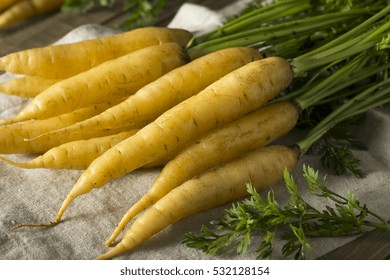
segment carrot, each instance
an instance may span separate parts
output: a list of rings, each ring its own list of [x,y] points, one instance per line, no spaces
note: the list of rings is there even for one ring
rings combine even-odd
[[[66,136],[60,139],[46,139],[43,141],[37,141],[33,142],[25,141],[25,139],[32,138],[38,135],[46,132],[52,130],[67,126],[95,115],[111,106],[115,102],[109,102],[96,105],[91,105],[74,111],[70,113],[63,114],[58,116],[43,120],[34,120],[8,125],[0,126],[0,153],[4,154],[21,153],[42,153],[57,145],[70,141]],[[118,131],[106,131],[105,135],[113,134]]]
[[[197,175],[204,167],[205,169],[220,164],[231,153],[238,152],[243,152],[247,149],[253,149],[248,137],[252,131],[247,131],[240,134],[229,135],[236,137],[240,142],[238,147],[243,150],[236,151],[234,139],[227,138],[225,134],[213,133],[216,139],[206,136],[198,141],[194,144],[184,149],[170,162],[166,165],[154,183],[149,192],[136,203],[124,216],[110,238],[106,243],[108,245],[112,242],[129,221],[133,217],[160,198],[173,188],[192,177]],[[346,89],[355,83],[364,79],[375,76],[385,69],[388,69],[388,63],[381,67],[371,65],[372,61],[368,64],[365,56],[362,54],[341,67],[330,76],[325,79],[318,82],[311,81],[310,88],[306,87],[306,91],[302,93],[301,88],[294,92],[290,92],[287,96],[289,100],[289,104],[284,106],[290,107],[295,117],[290,117],[289,129],[291,129],[296,125],[298,110],[306,109],[320,102],[325,98],[343,91],[344,94]],[[278,102],[268,106],[269,109],[278,104]],[[262,145],[261,138],[258,134],[259,141],[258,145]],[[276,128],[280,126],[267,123],[272,127]],[[280,117],[276,112],[270,116]],[[306,149],[300,146],[301,152]],[[230,123],[227,127],[235,125]],[[259,110],[263,111],[267,107]],[[366,64],[362,63],[364,60]]]
[[[113,60],[108,61],[96,67],[72,77],[61,81],[48,88],[37,96],[18,114],[14,117],[3,121],[3,124],[17,122],[32,119],[44,119],[64,113],[70,112],[75,109],[95,103],[107,101],[131,95],[145,85],[173,69],[182,65],[186,62],[183,52],[183,48],[175,43],[167,43],[159,45],[148,47]]]
[[[160,199],[170,191],[193,177],[208,169],[219,165],[227,161],[238,157],[247,152],[266,145],[284,135],[294,128],[298,117],[298,108],[291,103],[287,102],[276,102],[252,113],[236,120],[218,129],[212,131],[182,150],[177,156],[167,163],[146,194],[126,212],[111,236],[106,242],[106,246],[110,245],[133,217]]]
[[[23,1],[21,0],[2,0],[0,3],[0,10],[3,9],[5,9],[18,2]]]
[[[123,140],[135,134],[139,130],[135,129],[134,130],[123,132],[117,134],[85,140],[74,141],[63,144],[57,147],[52,148],[42,155],[37,157],[30,161],[26,162],[15,162],[3,157],[0,157],[1,160],[14,166],[22,168],[40,168],[63,169],[75,169],[82,170],[87,168],[91,162],[107,150]]]
[[[29,49],[9,54],[0,58],[0,69],[9,72],[34,76],[39,76],[54,79],[62,79],[70,77],[85,71],[98,65],[106,61],[111,60],[132,52],[151,46],[169,42],[175,42],[184,47],[191,37],[190,33],[184,30],[178,29],[172,29],[161,27],[145,27],[122,33],[115,35],[68,44],[47,46],[47,47]]]
[[[229,162],[220,167],[216,168],[204,173],[200,176],[187,181],[178,187],[172,190],[149,209],[136,219],[121,241],[113,248],[96,259],[104,260],[112,258],[127,251],[132,249],[170,225],[176,223],[182,219],[205,210],[245,197],[247,193],[246,183],[251,183],[258,191],[266,189],[272,186],[283,179],[283,174],[286,169],[290,171],[296,166],[299,158],[299,150],[283,146],[268,146],[253,151],[238,159]]]
[[[5,82],[0,83],[0,92],[4,94],[13,95],[26,98],[32,98],[34,97],[54,84],[60,81],[60,79],[48,79],[39,77],[31,76],[25,76],[21,77],[17,77]]]
[[[301,140],[292,146],[273,146],[263,147],[248,153],[242,157],[226,163],[220,167],[216,167],[184,183],[171,191],[161,199],[153,206],[138,217],[119,243],[106,253],[96,258],[101,260],[112,258],[134,248],[163,229],[191,215],[246,196],[246,184],[250,182],[257,191],[263,190],[272,186],[283,178],[285,170],[290,172],[297,166],[299,158],[303,156],[313,144],[317,142],[324,134],[337,124],[361,113],[389,102],[390,92],[389,84],[390,80],[386,79],[382,81],[373,80],[369,87],[351,98],[333,111],[321,121]],[[356,162],[346,162],[354,166]]]
[[[76,135],[85,131],[102,131],[109,129],[124,127],[139,127],[154,120],[164,112],[184,100],[196,94],[212,83],[228,73],[250,62],[261,58],[260,53],[254,49],[250,48],[229,48],[206,55],[173,70],[145,86],[121,103],[108,109],[100,114],[91,118],[68,127],[53,131],[47,133],[38,137],[51,138],[71,134]]]
[[[13,5],[3,12],[0,16],[0,29],[7,27],[18,22],[26,20],[36,16],[40,16],[48,13],[54,10],[59,8],[63,4],[64,0],[23,0],[25,1],[18,2]]]
[[[182,102],[163,114],[153,122],[143,128],[135,135],[126,139],[107,151],[101,156],[95,160],[91,164],[82,174],[65,199],[55,219],[51,224],[38,226],[54,225],[60,222],[62,216],[67,208],[75,198],[103,185],[111,180],[151,162],[157,160],[210,130],[232,121],[260,107],[266,102],[276,96],[288,86],[292,79],[293,74],[288,62],[278,57],[271,57],[265,59],[252,62],[233,71],[212,84],[196,95]]]

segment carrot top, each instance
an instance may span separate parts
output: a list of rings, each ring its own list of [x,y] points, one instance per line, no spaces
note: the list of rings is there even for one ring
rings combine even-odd
[[[292,256],[296,259],[305,259],[313,252],[308,238],[345,236],[365,233],[374,229],[381,230],[390,230],[390,225],[381,217],[367,208],[352,192],[343,196],[331,190],[325,178],[321,179],[318,173],[312,167],[303,165],[303,176],[306,180],[310,194],[327,200],[326,210],[319,209],[304,200],[291,174],[286,170],[284,174],[284,181],[290,196],[288,203],[284,206],[278,203],[272,190],[268,192],[267,200],[263,199],[249,183],[247,186],[250,197],[232,206],[221,219],[213,222],[213,229],[205,226],[201,227],[199,235],[190,232],[186,234],[183,243],[189,247],[199,249],[210,255],[215,255],[225,247],[237,246],[237,253],[245,254],[251,244],[251,236],[256,234],[256,238],[261,241],[257,246],[257,259],[266,259],[270,257],[274,249],[274,242],[280,232],[284,244],[281,250],[284,257]]]

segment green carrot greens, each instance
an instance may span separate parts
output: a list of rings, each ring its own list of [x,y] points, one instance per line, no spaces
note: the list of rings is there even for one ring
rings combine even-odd
[[[125,0],[124,2],[123,9],[127,16],[123,23],[121,25],[121,29],[128,30],[140,27],[151,26],[155,24],[157,17],[167,2],[164,0]],[[106,7],[110,7],[117,1],[113,0],[65,0],[63,7],[63,11],[72,11],[84,13],[88,11],[97,6]]]
[[[186,233],[183,242],[189,247],[199,249],[210,255],[217,254],[226,247],[235,246],[238,253],[242,254],[246,253],[252,241],[256,238],[258,243],[256,250],[258,259],[269,259],[274,249],[275,240],[280,232],[280,238],[284,243],[281,254],[285,257],[292,256],[296,259],[306,259],[313,249],[309,242],[309,238],[322,237],[331,237],[353,235],[370,232],[374,229],[381,230],[390,230],[390,225],[382,218],[370,210],[355,197],[354,193],[350,192],[343,196],[331,190],[325,179],[320,180],[318,172],[311,167],[303,165],[303,176],[306,180],[309,193],[317,197],[324,198],[328,202],[324,209],[319,209],[306,201],[301,194],[291,174],[286,170],[284,174],[284,181],[290,197],[289,202],[283,206],[278,203],[272,190],[268,194],[265,201],[249,183],[247,186],[250,197],[233,205],[226,212],[222,219],[214,222],[215,231],[205,226],[201,228],[199,236],[192,233]]]
[[[328,33],[326,40],[331,40],[340,34],[352,29],[369,17],[387,6],[386,1],[374,1],[370,0],[362,1],[348,5],[340,5],[340,1],[298,0],[294,1],[288,0],[279,0],[267,5],[261,6],[238,17],[232,20],[227,22],[219,28],[204,35],[195,36],[194,45],[190,47],[189,52],[190,57],[195,58],[203,55],[203,54],[223,48],[235,46],[253,46],[272,49],[275,41],[278,41],[281,45],[286,40],[307,38],[324,31]],[[281,13],[274,13],[275,10],[279,11],[280,8],[284,11]],[[301,46],[297,45],[297,51],[301,49]],[[304,53],[309,52],[306,46]],[[379,18],[383,15],[378,15]],[[267,15],[271,13],[272,16]]]

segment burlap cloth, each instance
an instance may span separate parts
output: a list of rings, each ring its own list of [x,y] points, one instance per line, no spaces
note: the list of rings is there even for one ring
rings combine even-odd
[[[66,213],[62,223],[52,228],[41,229],[25,228],[10,232],[10,228],[19,223],[30,222],[47,222],[53,219],[63,200],[82,172],[73,170],[21,169],[0,162],[0,259],[92,259],[107,251],[103,243],[109,236],[124,213],[149,187],[158,173],[159,169],[135,171],[109,183],[104,187],[94,191],[75,200]],[[329,185],[339,193],[345,195],[347,191],[354,191],[361,201],[368,204],[371,209],[390,220],[389,198],[390,194],[390,175],[388,171],[390,164],[390,114],[388,108],[374,109],[368,113],[364,124],[359,127],[359,134],[369,149],[355,153],[362,161],[363,168],[367,175],[365,179],[358,179],[351,176],[328,176]],[[253,249],[244,256],[237,255],[234,250],[226,252],[222,255],[211,257],[197,250],[188,248],[181,243],[185,232],[199,230],[200,226],[222,216],[229,204],[190,217],[164,230],[134,250],[117,258],[125,259],[253,259],[256,255]],[[169,26],[186,28],[192,31],[206,30],[217,26],[225,15],[237,10],[237,6],[230,6],[223,10],[213,11],[197,6],[185,4]],[[72,31],[56,43],[64,43],[111,34],[117,31],[94,25],[86,25]],[[346,238],[324,238],[312,240],[313,254],[310,258],[316,258],[350,241],[355,237]],[[25,105],[28,100],[0,94],[0,118],[7,118],[13,116]],[[305,185],[301,176],[303,162],[319,169],[324,176],[328,172],[319,165],[317,156],[303,156],[293,174],[305,194]],[[273,188],[281,204],[288,199],[283,182]],[[9,155],[12,159],[20,161],[31,159],[33,155]],[[273,259],[282,259],[280,252],[281,243],[277,242]],[[293,142],[299,137],[300,133],[294,132],[283,141]],[[320,207],[324,202],[307,196],[307,200]],[[6,73],[0,77],[0,82],[9,79],[12,75]]]

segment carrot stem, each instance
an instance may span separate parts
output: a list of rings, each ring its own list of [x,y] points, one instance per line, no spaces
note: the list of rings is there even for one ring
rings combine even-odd
[[[269,26],[261,27],[237,33],[216,39],[207,41],[191,47],[188,50],[188,54],[192,59],[220,49],[236,46],[250,46],[254,44],[258,44],[260,42],[266,42],[272,39],[293,37],[311,30],[317,31],[323,29],[325,30],[333,25],[353,19],[360,15],[364,15],[367,11],[364,9],[356,9],[356,10],[346,13],[339,12],[313,16],[300,19],[287,20],[280,23]]]
[[[226,36],[257,27],[262,25],[288,16],[292,16],[300,13],[307,10],[312,7],[310,0],[288,0],[284,1],[277,1],[267,5],[264,5],[250,12],[246,13],[239,17],[229,21],[219,28],[200,36],[195,37],[195,41],[197,44]]]
[[[317,141],[327,132],[338,123],[353,116],[360,114],[378,106],[388,103],[390,100],[390,78],[378,83],[374,82],[372,86],[352,98],[331,113],[325,118],[302,140],[297,143],[300,148],[302,155]]]

